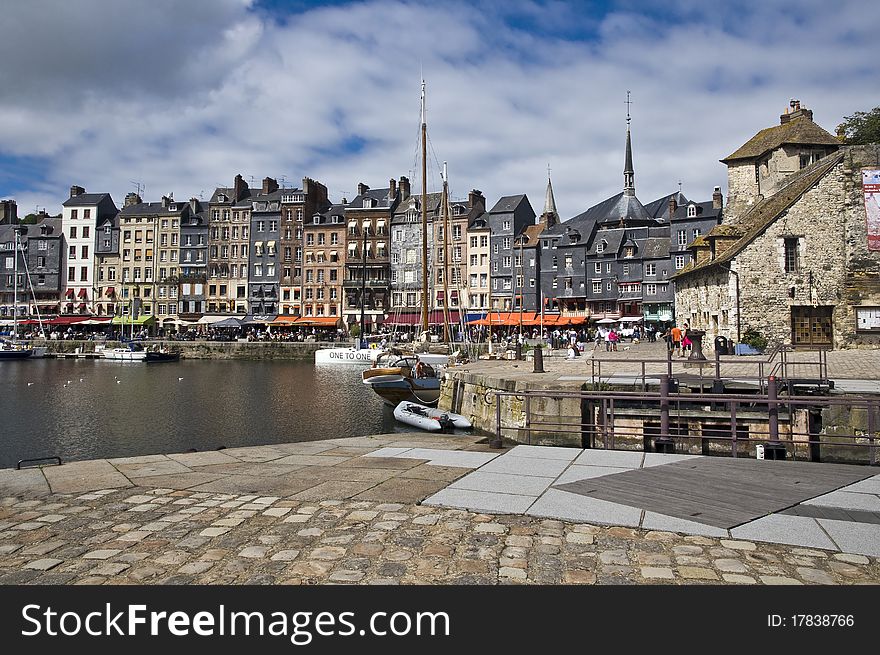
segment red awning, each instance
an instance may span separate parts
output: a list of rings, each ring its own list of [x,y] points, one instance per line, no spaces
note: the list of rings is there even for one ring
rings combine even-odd
[[[85,288],[81,288],[78,294],[79,299],[80,298],[84,298],[87,297],[87,291]]]
[[[108,287],[105,291],[105,295],[109,297],[109,296],[113,296],[115,292],[114,287]]]
[[[77,308],[81,310],[86,308],[86,303],[80,303]]]
[[[89,317],[85,316],[62,316],[43,322],[49,325],[67,325],[79,323],[83,321],[88,320]]]
[[[71,298],[74,297],[74,290],[72,289],[68,289],[65,295],[66,295],[67,298]]]

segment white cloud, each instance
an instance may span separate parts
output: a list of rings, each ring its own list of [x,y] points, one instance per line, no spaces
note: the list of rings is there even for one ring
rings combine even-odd
[[[278,23],[248,10],[245,0],[175,3],[23,2],[5,11],[11,22],[47,36],[37,54],[27,33],[3,40],[0,56],[17,62],[0,74],[6,92],[0,102],[0,154],[39,155],[48,160],[47,177],[23,189],[6,189],[24,207],[41,204],[56,212],[71,183],[111,193],[119,204],[135,179],[146,183],[148,200],[172,191],[179,200],[230,183],[234,175],[284,177],[292,185],[306,175],[326,183],[334,200],[352,196],[359,180],[377,188],[417,167],[419,69],[428,79],[429,133],[437,158],[449,161],[453,193],[463,198],[471,187],[482,189],[491,205],[502,196],[526,192],[537,212],[542,208],[547,164],[551,163],[557,204],[566,218],[622,189],[626,91],[631,89],[637,193],[644,203],[676,189],[679,179],[687,196],[708,200],[715,185],[726,185],[726,171],[719,161],[759,130],[775,123],[792,96],[815,111],[815,119],[831,132],[844,115],[876,105],[877,72],[869,58],[878,19],[854,2],[797,4],[802,13],[771,3],[746,4],[735,13],[686,0],[625,7],[604,16],[580,10],[580,4],[529,2],[437,5],[383,0],[316,9]],[[355,139],[363,139],[363,150],[349,154],[343,146]],[[596,31],[594,40],[574,40],[576,30]]]

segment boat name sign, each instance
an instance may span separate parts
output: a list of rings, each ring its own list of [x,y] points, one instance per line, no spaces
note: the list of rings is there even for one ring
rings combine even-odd
[[[335,351],[328,353],[329,359],[370,362],[371,361],[370,353],[359,351]]]

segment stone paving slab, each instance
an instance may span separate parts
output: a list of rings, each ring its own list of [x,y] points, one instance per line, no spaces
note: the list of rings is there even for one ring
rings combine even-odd
[[[438,466],[445,466],[467,468],[476,468],[483,465],[497,457],[497,454],[491,454],[457,450],[450,450],[431,448],[409,448],[396,447],[392,448],[384,448],[364,456],[367,457],[383,458],[420,459],[425,460],[430,464]]]
[[[823,519],[816,520],[837,544],[843,552],[854,553],[876,557],[880,557],[880,525]]]
[[[545,517],[572,521],[631,527],[638,527],[640,523],[642,510],[628,506],[570,493],[551,488],[538,499],[526,513],[531,516]]]
[[[845,491],[850,492],[859,493],[880,494],[880,475],[878,475],[845,487]]]
[[[197,467],[198,472],[225,475],[247,475],[276,476],[285,474],[305,468],[300,465],[279,465],[274,462],[263,463],[249,462],[239,462],[234,459],[234,463],[210,464]]]
[[[538,458],[543,459],[556,459],[571,462],[581,452],[577,449],[565,447],[535,446],[518,446],[511,449],[505,456]]]
[[[673,454],[667,453],[656,453],[648,452],[644,454],[644,459],[641,467],[644,468],[666,464],[690,459],[703,456],[699,455]]]
[[[286,465],[305,466],[331,466],[345,462],[353,458],[346,456],[339,456],[339,457],[320,455],[315,455],[293,454],[273,461],[273,464],[282,466]]]
[[[554,459],[546,459],[519,457],[512,457],[506,454],[481,467],[480,470],[484,472],[504,473],[528,476],[549,477],[554,479],[564,471],[569,465],[569,461]]]
[[[50,490],[49,484],[43,473],[41,468],[30,468],[21,470],[9,469],[0,469],[0,488],[4,493],[13,494],[21,494],[30,492],[41,493],[48,493]]]
[[[44,467],[43,471],[53,493],[74,493],[113,488],[120,488],[133,486],[132,482],[121,473],[111,464],[104,460],[92,460],[94,461],[72,462],[60,466]]]
[[[446,487],[447,481],[441,481],[413,479],[393,478],[372,487],[354,496],[355,499],[361,500],[380,501],[400,503],[416,503]]]
[[[852,493],[847,490],[841,490],[833,492],[804,501],[802,504],[844,508],[849,509],[863,510],[876,512],[880,510],[880,496],[864,493]]]
[[[805,547],[837,550],[836,545],[822,529],[815,519],[804,517],[773,514],[752,521],[744,525],[730,529],[730,533],[733,538],[787,544]]]
[[[204,452],[170,454],[168,457],[188,467],[199,467],[214,464],[225,464],[238,462],[238,460],[222,451],[208,451]]]
[[[337,499],[348,499],[376,486],[376,483],[371,481],[364,482],[350,481],[340,481],[333,480],[329,481],[325,481],[294,494],[291,497],[296,500],[301,500],[318,501],[330,498]]]
[[[167,458],[162,461],[158,461],[149,463],[129,464],[120,464],[116,465],[116,469],[125,476],[131,480],[141,477],[151,477],[184,473],[190,473],[193,471],[183,464],[172,459]]]
[[[611,475],[631,470],[627,468],[618,468],[599,466],[583,466],[572,464],[555,480],[554,484],[562,484],[587,479]]]
[[[453,466],[441,466],[429,463],[425,463],[416,467],[396,473],[396,477],[403,479],[426,480],[451,482],[472,471],[472,469],[468,468]]]
[[[574,461],[575,464],[582,465],[589,465],[625,468],[640,468],[644,454],[640,451],[615,451],[607,450],[587,449],[582,451]]]
[[[489,472],[482,470],[470,474],[450,484],[448,489],[463,489],[475,491],[492,492],[531,496],[537,497],[550,486],[553,478],[548,478]]]
[[[471,509],[482,512],[495,512],[500,513],[523,514],[535,502],[535,498],[531,496],[493,493],[467,490],[446,488],[427,498],[422,504],[429,506],[436,506],[455,507],[465,509]]]
[[[165,461],[168,456],[160,454],[156,454],[154,455],[149,455],[128,457],[114,458],[108,460],[112,465],[123,464],[141,464]]]

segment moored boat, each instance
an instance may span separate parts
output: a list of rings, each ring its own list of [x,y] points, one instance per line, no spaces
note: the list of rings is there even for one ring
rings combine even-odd
[[[433,420],[441,429],[452,428],[468,429],[472,427],[472,423],[469,419],[462,415],[415,403],[407,402],[402,402],[394,409],[394,416],[399,421],[434,431],[435,430]]]
[[[180,351],[171,351],[159,350],[157,351],[147,351],[145,358],[146,363],[154,363],[179,361],[180,357]]]
[[[108,360],[119,361],[145,361],[147,353],[144,349],[142,345],[136,342],[128,342],[127,347],[121,347],[103,351],[103,358]]]
[[[34,349],[25,347],[19,344],[16,344],[3,341],[4,342],[0,342],[0,361],[7,360],[15,360],[26,359],[32,357],[34,353]]]
[[[315,364],[347,364],[371,366],[382,351],[379,349],[373,348],[333,347],[335,348],[322,348],[315,351]]]
[[[431,406],[435,406],[439,400],[440,388],[444,365],[448,362],[448,356],[431,354],[411,354],[385,353],[378,358],[373,366],[362,373],[363,383],[370,386],[385,402],[394,406],[405,401]]]

